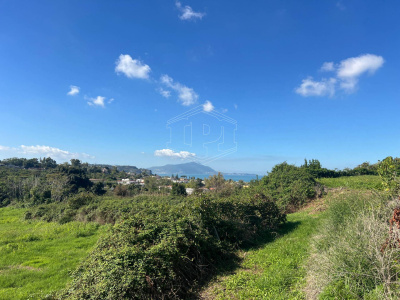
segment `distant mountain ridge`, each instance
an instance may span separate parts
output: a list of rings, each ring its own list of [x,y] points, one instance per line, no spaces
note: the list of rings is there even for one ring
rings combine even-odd
[[[151,170],[153,174],[163,175],[180,174],[202,174],[211,175],[219,173],[210,167],[194,162],[189,162],[191,163],[173,164],[168,164],[164,166],[158,166],[147,168]]]

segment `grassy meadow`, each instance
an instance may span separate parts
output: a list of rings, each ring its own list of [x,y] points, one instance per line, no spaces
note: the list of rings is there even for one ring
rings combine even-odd
[[[41,299],[51,292],[62,289],[70,279],[70,272],[74,270],[79,262],[86,257],[89,251],[94,245],[105,227],[94,223],[71,222],[66,224],[49,223],[41,221],[27,221],[23,220],[25,209],[6,207],[0,209],[0,299]]]
[[[345,176],[334,178],[321,178],[316,181],[329,188],[337,188],[342,187],[359,190],[383,190],[382,181],[379,176],[375,175],[362,175],[360,176]]]

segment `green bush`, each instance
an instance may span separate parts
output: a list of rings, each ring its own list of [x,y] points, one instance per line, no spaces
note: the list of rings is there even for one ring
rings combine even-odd
[[[69,299],[157,299],[186,295],[190,292],[194,281],[204,275],[206,271],[216,258],[223,254],[223,250],[218,240],[214,238],[203,228],[199,226],[195,215],[191,215],[185,206],[174,208],[165,207],[162,214],[158,209],[137,214],[126,220],[122,221],[113,227],[110,233],[99,242],[87,261],[83,263],[74,275],[74,280],[62,296]]]
[[[316,190],[317,184],[314,178],[305,168],[297,167],[293,165],[289,165],[286,162],[275,166],[269,174],[261,179],[260,184],[264,189],[264,193],[275,199],[278,206],[285,211],[290,211],[301,206],[309,200],[317,196]]]
[[[107,235],[101,239],[86,261],[75,271],[73,281],[62,294],[61,298],[72,299],[153,299],[188,298],[199,280],[210,275],[214,264],[231,255],[233,249],[239,245],[250,242],[259,234],[273,230],[281,223],[285,221],[285,215],[281,214],[275,203],[261,195],[244,195],[227,199],[210,198],[206,196],[188,199],[184,197],[136,197],[128,201],[100,204],[96,210],[104,209],[109,205],[118,205],[118,211],[122,212],[120,219]]]
[[[185,187],[183,184],[173,183],[172,186],[171,195],[178,196],[185,196],[187,195]]]

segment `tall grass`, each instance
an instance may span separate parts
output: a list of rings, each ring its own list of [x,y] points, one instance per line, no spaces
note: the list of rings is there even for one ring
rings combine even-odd
[[[388,221],[393,213],[393,209],[400,204],[400,200],[390,200],[386,197],[375,193],[347,192],[332,200],[326,213],[326,219],[320,227],[312,243],[311,254],[308,265],[308,284],[306,290],[309,299],[400,299],[400,283],[398,279],[399,265],[397,261],[400,257],[400,248],[388,248],[382,252],[381,248],[390,234]]]
[[[333,188],[344,187],[352,189],[365,190],[382,190],[383,188],[382,181],[379,176],[371,175],[364,175],[360,176],[345,176],[334,178],[321,178],[316,181],[329,188]]]

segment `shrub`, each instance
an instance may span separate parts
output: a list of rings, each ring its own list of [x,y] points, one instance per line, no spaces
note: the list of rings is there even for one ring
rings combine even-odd
[[[82,192],[69,198],[67,204],[68,202],[68,207],[73,210],[76,210],[85,205],[87,205],[91,203],[93,201],[94,195],[90,193],[84,192]]]
[[[122,217],[106,236],[101,239],[86,261],[75,271],[73,281],[62,294],[60,298],[75,299],[147,299],[189,298],[198,281],[210,274],[215,263],[231,255],[231,250],[238,245],[250,242],[260,233],[272,230],[285,220],[285,216],[281,214],[274,202],[261,195],[246,195],[221,199],[206,196],[191,198],[189,202],[183,197],[149,197],[139,196],[129,201],[113,202],[109,205],[122,205],[117,210],[123,212]],[[111,211],[115,209],[101,205],[97,209]]]
[[[398,194],[399,193],[400,185],[398,180],[397,177],[396,167],[395,162],[391,156],[389,156],[379,163],[378,168],[378,173],[382,181],[382,184],[386,192],[393,196]]]
[[[162,214],[158,209],[137,214],[126,220],[122,221],[113,227],[110,233],[100,241],[86,262],[82,264],[74,274],[74,279],[62,297],[70,299],[154,299],[182,297],[189,294],[195,280],[203,276],[210,265],[215,259],[223,254],[223,249],[216,239],[211,236],[205,229],[199,226],[195,215],[191,215],[185,207],[170,208],[164,207]]]
[[[276,200],[278,206],[285,211],[290,211],[301,206],[308,200],[316,196],[316,192],[315,188],[317,184],[315,180],[309,172],[304,168],[297,167],[293,165],[290,165],[285,162],[274,167],[270,173],[261,179],[261,184],[264,188],[264,192]]]
[[[172,186],[171,195],[178,196],[185,196],[187,195],[185,187],[183,184],[173,183]]]

